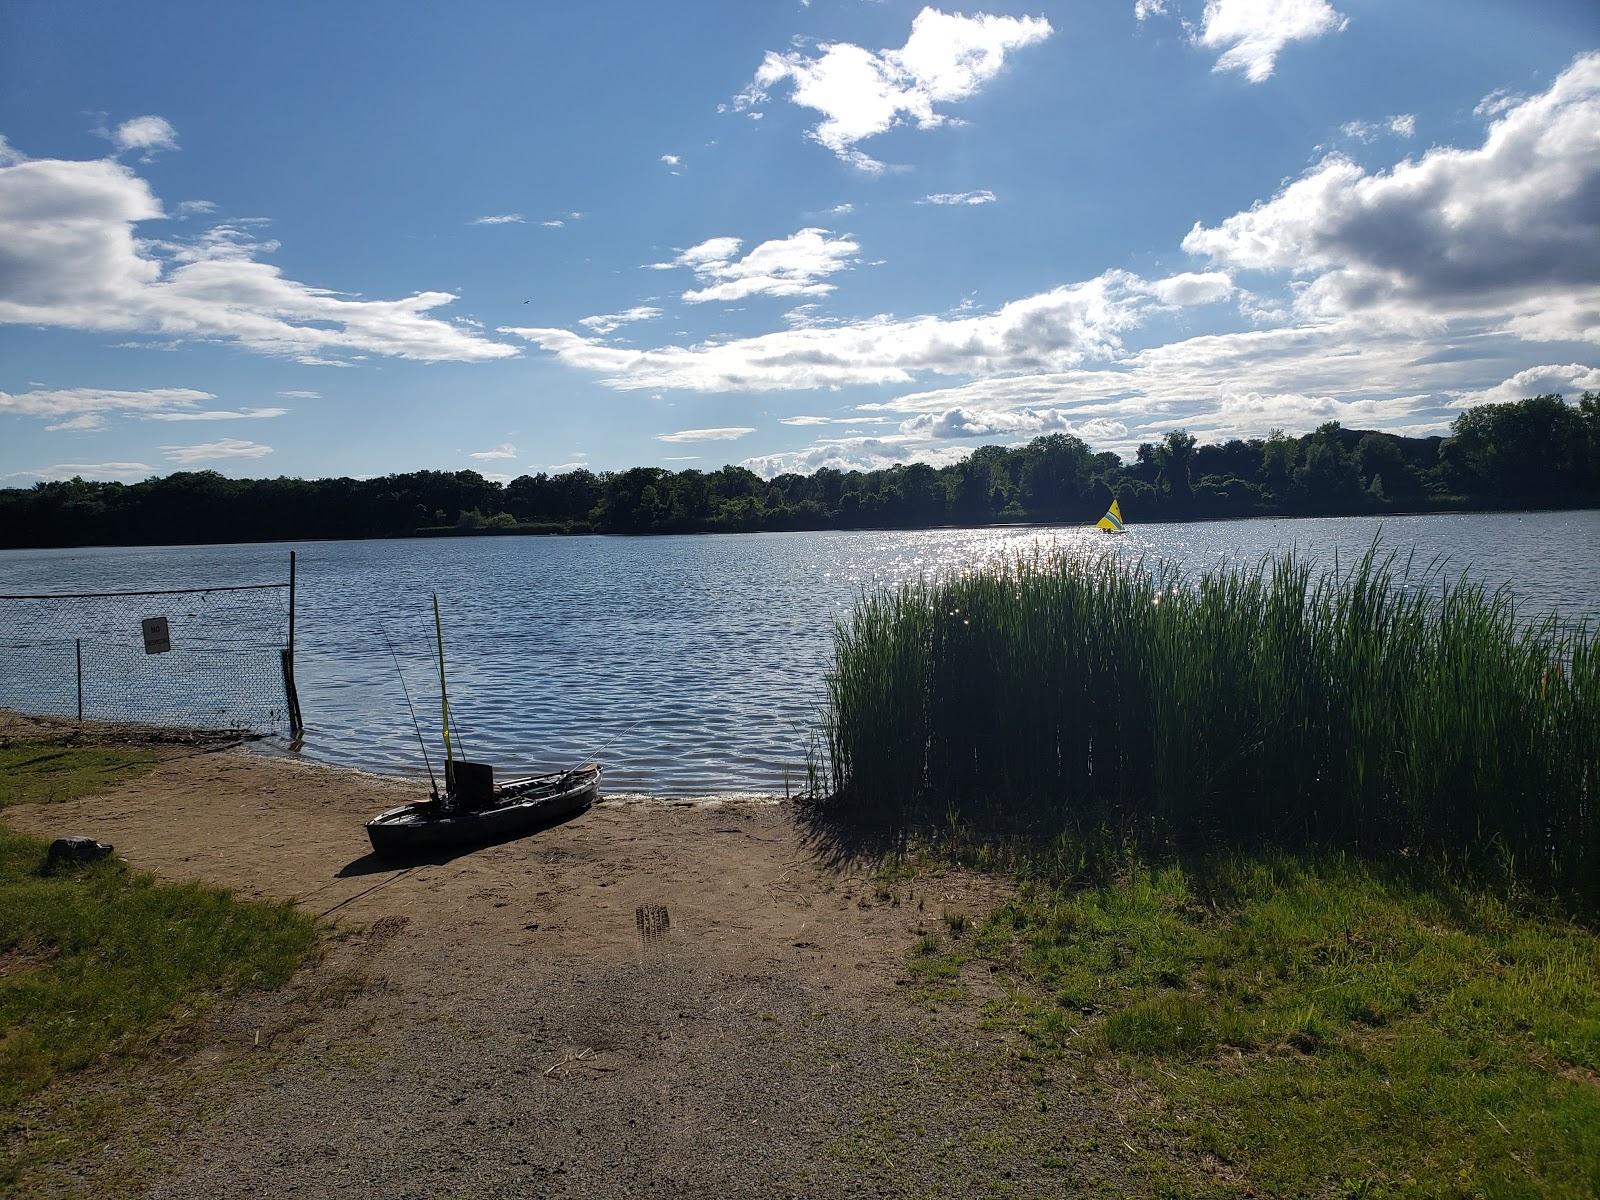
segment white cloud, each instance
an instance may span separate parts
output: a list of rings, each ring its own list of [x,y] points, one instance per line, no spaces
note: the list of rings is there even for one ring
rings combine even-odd
[[[904,47],[874,52],[849,43],[821,43],[815,56],[796,50],[784,55],[768,51],[750,84],[734,99],[734,109],[750,109],[766,102],[775,86],[788,83],[791,103],[821,113],[822,119],[807,135],[851,165],[870,172],[882,170],[882,165],[855,147],[857,143],[908,121],[925,130],[949,122],[936,106],[969,99],[1000,72],[1009,53],[1048,38],[1053,31],[1046,18],[948,14],[929,7],[917,14]]]
[[[520,213],[504,213],[506,214],[485,215],[475,219],[469,223],[476,225],[499,225],[515,223],[524,223],[525,217]]]
[[[515,446],[509,443],[502,443],[490,450],[469,453],[469,457],[480,461],[507,460],[516,458],[518,454]]]
[[[549,228],[559,228],[564,227],[565,221],[561,219],[548,219],[540,222],[541,226]]]
[[[158,333],[182,338],[227,340],[260,352],[320,363],[366,353],[424,361],[480,361],[515,356],[516,348],[483,338],[428,313],[456,298],[447,292],[422,292],[400,300],[356,300],[328,289],[287,279],[278,268],[257,259],[276,250],[276,243],[259,241],[239,222],[217,226],[191,239],[163,241],[138,232],[139,226],[166,216],[146,181],[116,161],[20,160],[13,154],[0,168],[0,242],[6,262],[0,274],[0,323]]]
[[[707,286],[685,292],[681,298],[690,303],[714,301],[729,302],[755,295],[789,296],[826,294],[835,288],[823,278],[854,265],[860,246],[851,239],[819,228],[805,228],[785,238],[762,242],[741,258],[737,257],[742,241],[734,237],[715,237],[684,250],[669,263],[651,264],[656,269],[687,267]]]
[[[175,130],[169,122],[158,116],[146,115],[133,118],[119,125],[111,135],[114,144],[119,152],[134,150],[142,150],[146,161],[157,152],[178,149]]]
[[[845,202],[835,205],[827,211],[832,215],[849,215],[854,212],[854,203]]]
[[[188,200],[180,202],[177,206],[177,215],[180,220],[192,216],[210,215],[218,208],[214,202],[206,200]]]
[[[610,333],[625,324],[656,318],[662,315],[662,310],[656,307],[640,305],[616,313],[592,315],[581,319],[578,323],[602,335]]]
[[[162,447],[166,458],[181,465],[228,459],[253,459],[263,457],[273,452],[272,447],[253,442],[231,438],[225,438],[214,442],[185,445],[167,445]]]
[[[922,205],[961,205],[972,206],[993,203],[996,199],[995,193],[987,189],[955,193],[938,193],[925,196],[915,203]]]
[[[1387,132],[1395,136],[1409,139],[1415,135],[1416,117],[1411,114],[1393,115],[1382,121],[1352,120],[1341,125],[1341,132],[1345,137],[1371,144],[1381,133]]]
[[[1215,271],[1199,273],[1191,272],[1182,273],[1151,282],[1149,286],[1150,291],[1162,304],[1174,307],[1186,307],[1221,302],[1232,298],[1236,290],[1231,278],[1224,272]]]
[[[661,163],[665,164],[671,173],[676,174],[682,174],[682,161],[681,156],[674,154],[662,154],[659,159]]]
[[[313,390],[295,389],[279,391],[277,395],[284,398],[297,399],[320,399],[322,395],[318,392]]]
[[[838,417],[830,417],[810,415],[797,415],[780,419],[780,424],[799,427],[837,425],[883,424],[887,418],[854,416]]]
[[[1193,37],[1199,46],[1222,52],[1213,69],[1218,72],[1239,71],[1252,83],[1261,83],[1273,74],[1277,56],[1288,43],[1314,39],[1345,28],[1348,20],[1324,0],[1207,0],[1200,29]]]
[[[1063,409],[971,409],[955,407],[940,413],[922,413],[903,421],[898,428],[901,434],[919,438],[950,439],[1032,437],[1055,432],[1073,433],[1088,440],[1091,435],[1100,440],[1126,437],[1128,429],[1124,423],[1103,418],[1077,419],[1078,414]]]
[[[1122,334],[1140,325],[1151,309],[1184,302],[1191,292],[1207,303],[1220,292],[1220,273],[1148,281],[1124,271],[1111,271],[1092,279],[1014,301],[987,315],[952,317],[877,318],[829,326],[808,325],[746,338],[645,350],[622,349],[563,329],[506,327],[499,331],[523,337],[575,368],[599,372],[608,386],[624,390],[667,388],[712,392],[805,389],[852,384],[909,384],[920,374],[977,375],[1066,368],[1091,357],[1106,358],[1122,352]]]
[[[94,412],[89,412],[65,419],[57,423],[46,425],[46,430],[51,432],[60,431],[98,431],[105,428],[105,421],[102,414]]]
[[[236,410],[162,411],[136,414],[143,419],[171,422],[252,419],[269,419],[286,415],[291,410],[281,407],[261,407]]]
[[[19,394],[0,392],[0,415],[9,414],[56,419],[88,414],[101,414],[113,411],[148,411],[191,408],[199,402],[217,399],[213,394],[193,389],[173,388],[130,390],[74,388],[70,389],[41,389]]]
[[[1436,148],[1374,175],[1343,156],[1330,156],[1272,198],[1209,228],[1196,224],[1182,242],[1185,249],[1232,268],[1289,273],[1311,279],[1295,300],[1301,314],[1320,319],[1363,313],[1377,321],[1427,330],[1452,317],[1482,318],[1527,340],[1600,340],[1600,160],[1595,131],[1600,128],[1600,53],[1581,56],[1542,94],[1503,110],[1477,149]]]
[[[1527,97],[1505,88],[1498,88],[1483,97],[1474,108],[1474,115],[1487,119],[1492,118],[1524,101]]]
[[[1572,397],[1588,391],[1600,391],[1600,367],[1574,363],[1562,365],[1547,365],[1521,370],[1491,388],[1461,392],[1451,401],[1454,406],[1465,408],[1488,403],[1503,403],[1551,393]]]
[[[63,480],[79,477],[91,479],[109,479],[116,480],[137,479],[154,474],[154,468],[146,464],[135,462],[107,462],[91,464],[61,464],[9,473],[8,478],[34,478],[42,480]]]
[[[848,471],[880,470],[913,462],[925,462],[935,466],[945,466],[965,458],[970,452],[970,446],[950,447],[898,435],[846,437],[821,441],[798,451],[763,455],[745,459],[741,465],[768,479],[784,473],[810,473],[826,468]]]
[[[1142,22],[1155,16],[1164,15],[1168,12],[1168,0],[1135,0],[1134,13],[1137,20]]]
[[[711,441],[725,441],[736,440],[756,431],[753,427],[718,427],[716,428],[692,429],[657,435],[656,440],[668,443],[689,443]]]

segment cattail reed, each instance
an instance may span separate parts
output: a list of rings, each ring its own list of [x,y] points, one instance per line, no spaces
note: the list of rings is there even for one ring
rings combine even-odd
[[[1510,870],[1520,883],[1600,909],[1600,644],[1585,624],[1519,618],[1510,594],[1381,555],[1375,547],[1353,565],[1318,568],[1294,554],[1183,579],[1108,555],[1081,557],[1058,551],[1013,559],[976,572],[868,595],[838,631],[822,736],[828,793],[817,801],[829,817],[882,826],[970,829],[1010,835],[1071,834],[1087,852],[1118,846],[1341,847],[1379,855],[1425,856]]]

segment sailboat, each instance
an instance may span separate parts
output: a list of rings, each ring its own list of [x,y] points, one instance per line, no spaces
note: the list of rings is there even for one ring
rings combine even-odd
[[[1126,532],[1125,526],[1118,501],[1114,498],[1107,512],[1097,523],[1096,528],[1103,532],[1111,534],[1121,534]]]
[[[439,790],[413,708],[411,713],[433,788],[428,799],[388,809],[365,824],[374,852],[380,856],[407,856],[520,837],[591,805],[598,797],[600,766],[590,761],[564,772],[510,779],[496,784],[493,766],[457,758],[452,740],[441,621],[437,593],[433,598],[438,657],[443,744],[446,756],[444,792]]]

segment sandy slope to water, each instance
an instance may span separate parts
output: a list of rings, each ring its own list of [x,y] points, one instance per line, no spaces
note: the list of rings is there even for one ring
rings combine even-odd
[[[152,1196],[288,1197],[982,1194],[994,1183],[1023,1195],[1089,1188],[1109,1165],[1101,1155],[1075,1165],[1072,1147],[1103,1120],[1069,1105],[1045,1115],[968,1012],[933,1015],[910,1000],[904,968],[917,938],[949,912],[979,913],[996,900],[996,884],[951,873],[884,888],[860,868],[829,867],[797,827],[787,805],[746,799],[716,802],[610,801],[537,836],[398,871],[370,858],[361,821],[411,794],[403,783],[247,751],[175,746],[149,775],[89,799],[8,809],[7,822],[36,834],[82,833],[110,841],[135,865],[174,879],[204,879],[252,896],[288,897],[335,923],[329,954],[284,994],[245,998],[167,1055],[99,1086],[149,1098],[133,1139],[148,1149],[133,1188]],[[55,1187],[92,1192],[124,1170],[126,1145],[58,1170]],[[1005,1149],[1021,1137],[1031,1150],[1020,1158]]]

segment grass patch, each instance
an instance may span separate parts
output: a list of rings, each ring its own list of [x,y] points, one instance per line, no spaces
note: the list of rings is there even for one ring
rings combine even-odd
[[[13,804],[59,802],[108,788],[145,772],[159,760],[154,751],[126,748],[67,747],[24,743],[0,747],[0,810]]]
[[[1559,919],[1525,912],[1483,891],[1401,877],[1353,860],[1283,857],[1214,859],[1202,869],[1137,870],[1105,886],[1075,890],[1030,885],[967,936],[914,956],[923,971],[949,972],[976,957],[996,963],[1018,988],[1005,1003],[991,1006],[991,1021],[1021,1034],[1036,1057],[1089,1063],[1166,1100],[1127,1114],[1146,1139],[1227,1167],[1195,1184],[1198,1193],[1366,1197],[1497,1196],[1590,1197],[1600,1188],[1600,937]]]
[[[54,872],[43,872],[46,844],[0,827],[0,1127],[12,1128],[23,1106],[72,1072],[145,1051],[165,1032],[218,997],[244,990],[281,987],[316,946],[317,923],[290,905],[240,900],[225,890],[195,884],[167,885],[114,859]],[[136,774],[155,760],[142,750],[23,747],[6,748],[7,798],[60,800]],[[119,1106],[85,1106],[66,1104],[61,1112],[78,1112],[66,1134],[68,1143],[86,1143],[103,1135],[118,1119]],[[16,1183],[26,1164],[15,1158],[0,1166],[0,1192]]]

